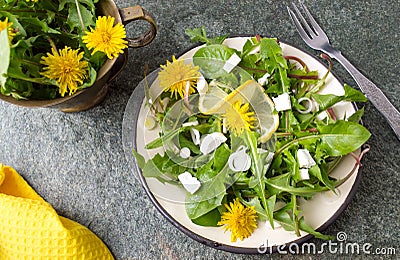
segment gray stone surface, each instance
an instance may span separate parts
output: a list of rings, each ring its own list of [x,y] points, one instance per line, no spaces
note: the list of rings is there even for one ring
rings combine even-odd
[[[243,256],[212,249],[193,240],[176,229],[155,209],[129,167],[124,155],[122,143],[122,122],[125,106],[133,90],[142,78],[145,64],[153,71],[173,54],[179,54],[191,45],[183,29],[205,25],[210,35],[230,34],[261,34],[277,37],[315,54],[302,42],[288,16],[286,7],[291,1],[244,1],[192,1],[118,0],[117,4],[121,7],[139,4],[152,13],[158,24],[159,33],[153,43],[143,48],[129,50],[129,63],[112,84],[105,101],[97,107],[86,112],[67,114],[52,109],[29,109],[19,107],[0,101],[0,162],[12,166],[62,215],[85,225],[98,235],[108,246],[117,259],[189,259],[194,258],[239,259]],[[400,38],[399,4],[395,1],[383,0],[349,1],[307,0],[306,3],[331,38],[331,42],[384,91],[396,107],[400,108],[399,44]],[[353,200],[341,216],[325,232],[333,235],[341,231],[347,232],[349,241],[361,243],[371,243],[373,247],[394,247],[398,252],[400,243],[399,224],[399,193],[400,185],[399,142],[383,118],[371,104],[367,102],[364,123],[373,134],[368,143],[372,148],[365,158],[361,183]],[[364,255],[332,254],[326,253],[319,255],[286,256],[271,254],[270,259],[318,258],[329,259],[333,258],[368,257]],[[354,86],[354,81],[336,61],[333,70],[340,78]],[[128,36],[137,33],[135,26],[128,25]],[[267,256],[247,256],[256,259],[265,259]],[[310,241],[320,245],[322,241],[314,239]]]

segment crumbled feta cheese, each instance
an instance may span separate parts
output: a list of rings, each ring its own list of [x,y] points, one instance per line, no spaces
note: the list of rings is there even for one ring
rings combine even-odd
[[[302,168],[301,170],[300,168],[300,180],[309,180],[310,178],[309,174],[308,169],[306,169]]]
[[[230,56],[230,57],[226,62],[223,67],[224,70],[228,73],[230,73],[233,69],[235,67],[240,63],[241,59],[236,53],[235,53]]]
[[[316,163],[310,154],[310,152],[306,149],[298,149],[297,153],[297,157],[300,169],[301,168],[306,168],[306,169],[310,168],[315,165],[316,165]]]
[[[284,93],[274,98],[272,98],[275,105],[276,112],[277,111],[283,111],[290,110],[291,108],[291,104],[290,97],[288,93]]]
[[[200,188],[201,184],[197,178],[192,176],[189,172],[186,171],[178,176],[179,181],[181,182],[183,186],[189,193],[193,194]]]
[[[190,131],[191,136],[192,140],[195,145],[199,145],[201,140],[200,137],[200,133],[197,129],[193,128],[191,128]]]
[[[200,150],[204,155],[208,154],[212,152],[216,149],[223,143],[228,139],[221,133],[219,132],[213,132],[215,133],[208,134],[202,137],[202,139],[200,145]]]
[[[189,148],[185,147],[183,147],[180,151],[179,156],[180,154],[180,157],[185,159],[190,157],[190,153],[191,153]]]
[[[269,73],[265,73],[262,77],[258,79],[258,83],[261,85],[266,85],[268,83],[268,79],[271,75]]]

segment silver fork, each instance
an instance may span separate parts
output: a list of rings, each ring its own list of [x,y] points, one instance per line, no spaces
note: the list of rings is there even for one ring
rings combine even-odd
[[[367,78],[342,55],[340,51],[334,48],[330,43],[326,34],[315,20],[304,4],[300,1],[298,2],[307,16],[310,23],[308,23],[295,4],[293,2],[292,4],[296,14],[288,7],[287,7],[289,14],[295,25],[298,32],[307,45],[314,49],[322,51],[338,61],[347,70],[357,83],[362,92],[364,93],[371,102],[384,116],[394,131],[398,139],[400,140],[400,113],[390,102],[381,90],[371,81]]]

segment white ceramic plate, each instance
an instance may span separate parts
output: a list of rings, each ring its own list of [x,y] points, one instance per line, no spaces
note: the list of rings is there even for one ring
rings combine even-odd
[[[294,232],[286,231],[281,227],[272,229],[263,222],[258,222],[258,227],[250,237],[242,241],[230,242],[230,232],[224,233],[221,227],[204,227],[193,224],[186,214],[184,202],[185,190],[174,185],[163,184],[155,179],[143,177],[132,153],[132,148],[136,150],[147,158],[151,158],[156,151],[149,152],[144,149],[146,144],[158,137],[159,128],[148,131],[144,126],[144,122],[150,110],[145,106],[143,86],[146,82],[142,81],[135,89],[126,107],[123,124],[123,142],[126,155],[135,175],[139,179],[151,200],[159,211],[175,226],[189,236],[202,243],[215,248],[238,253],[256,253],[266,245],[270,248],[266,251],[271,252],[275,250],[276,246],[287,245],[294,243],[301,243],[312,237],[306,233],[302,232],[300,237],[296,236]],[[300,207],[307,224],[320,231],[324,229],[334,221],[344,210],[353,196],[360,180],[360,175],[358,167],[356,172],[342,185],[337,190],[337,195],[330,191],[318,194],[308,201],[302,200]],[[317,59],[304,51],[285,43],[281,43],[284,55],[298,56],[306,63],[310,70],[318,70],[320,78],[327,72],[327,68]],[[331,176],[338,178],[342,178],[348,175],[355,166],[355,160],[350,156],[346,156],[335,169]],[[326,86],[320,93],[329,93],[342,95],[344,92],[342,84],[332,73],[328,76]],[[352,103],[343,102],[333,108],[338,117],[349,116],[357,110]],[[225,44],[232,48],[241,49],[248,37],[234,37],[226,40]],[[153,88],[158,83],[156,71],[147,76],[147,84]],[[181,58],[186,59],[191,58],[199,47],[195,47],[182,55]]]

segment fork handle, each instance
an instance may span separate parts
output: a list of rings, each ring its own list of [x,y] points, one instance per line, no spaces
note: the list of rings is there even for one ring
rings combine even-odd
[[[353,65],[343,56],[339,50],[333,48],[326,52],[326,53],[333,58],[334,58],[347,70],[354,79],[363,93],[364,93],[371,102],[383,115],[386,119],[396,135],[400,141],[400,113],[388,99],[380,89],[371,81],[367,78]]]

